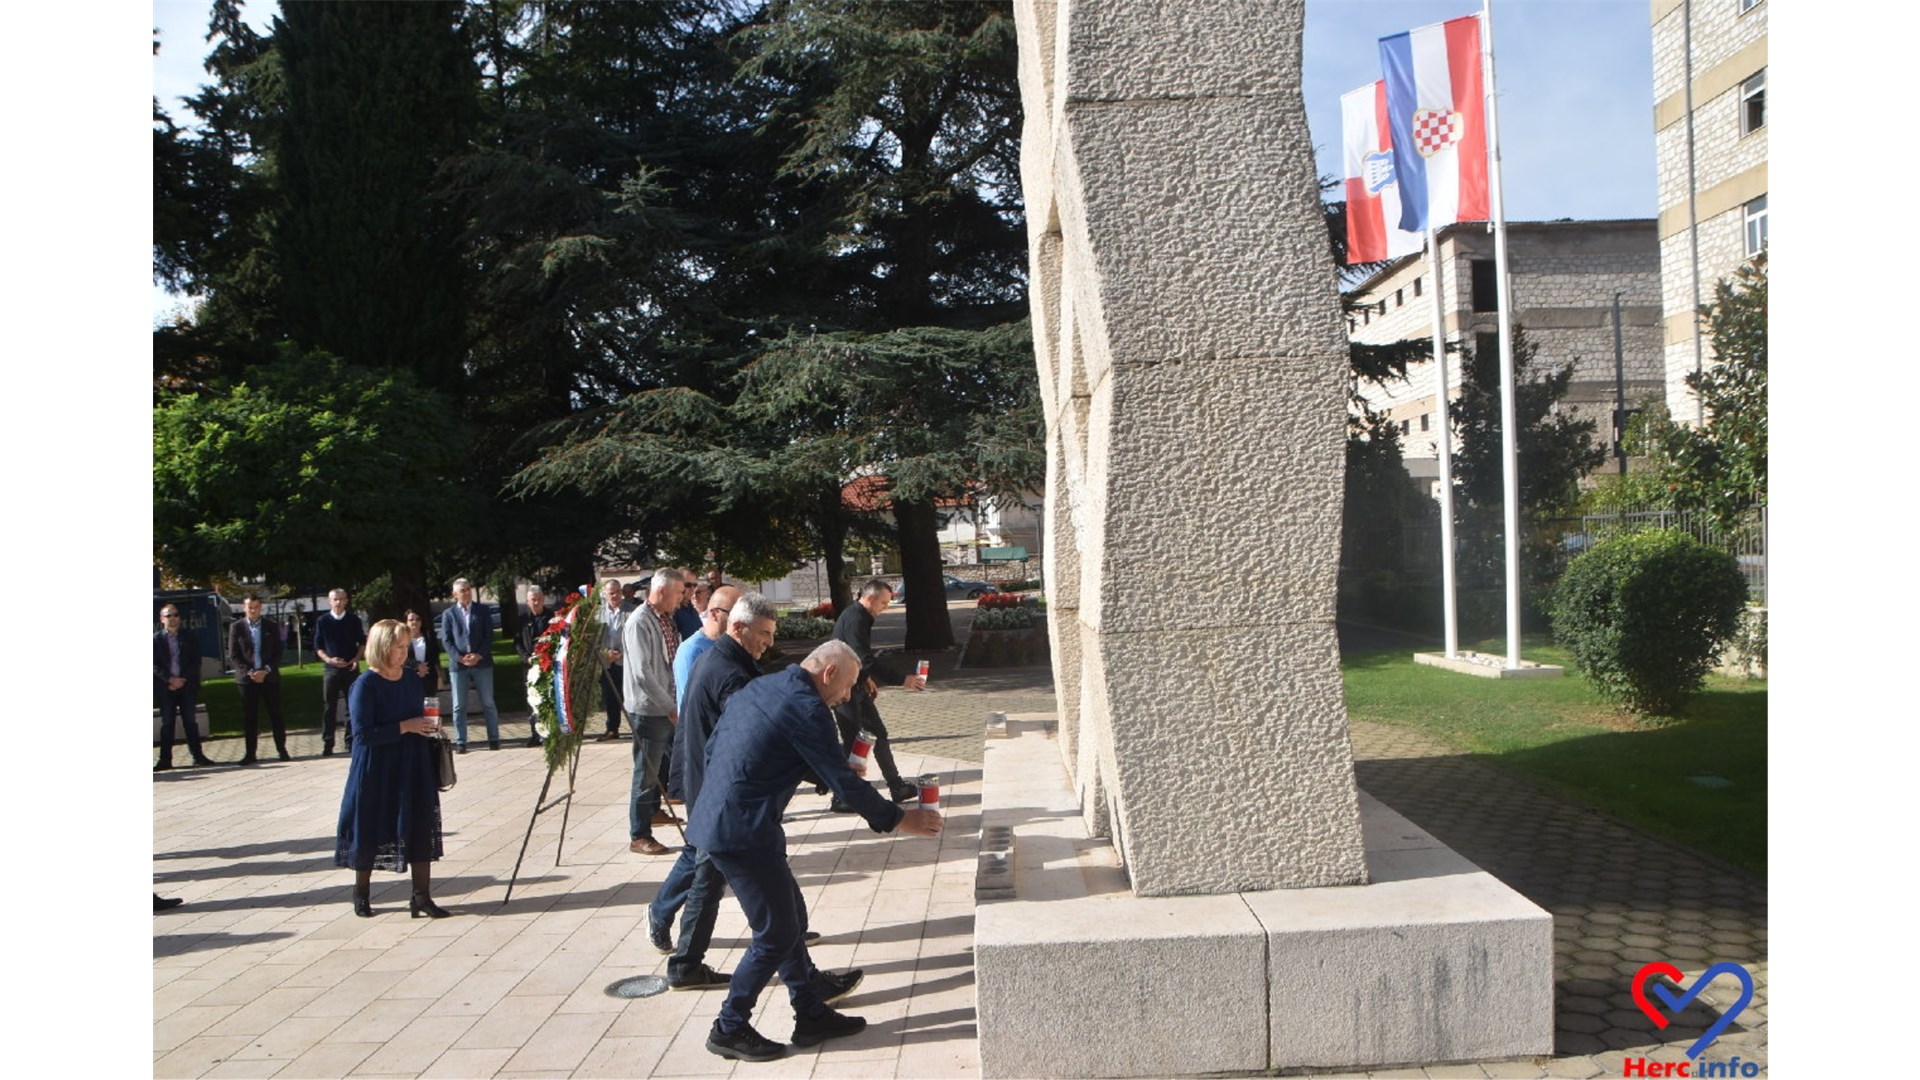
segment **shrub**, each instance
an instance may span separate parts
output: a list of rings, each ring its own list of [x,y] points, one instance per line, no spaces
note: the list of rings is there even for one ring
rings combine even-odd
[[[832,600],[825,600],[810,609],[805,613],[810,617],[831,619],[835,617]]]
[[[777,619],[775,639],[788,640],[799,640],[830,637],[833,631],[833,622],[827,619],[814,617],[809,615],[790,615]]]
[[[1644,715],[1672,715],[1701,687],[1722,645],[1738,631],[1747,588],[1733,554],[1705,545],[1678,531],[1654,530],[1603,541],[1571,563],[1549,602],[1555,639],[1570,649],[1575,664],[1601,693]]]
[[[1027,629],[1032,626],[1032,616],[1029,611],[1019,607],[982,610],[976,613],[972,625],[973,630],[1018,630]]]
[[[1022,602],[1022,597],[1011,593],[1002,592],[983,595],[977,602],[977,607],[982,609],[1011,608],[1020,606]]]

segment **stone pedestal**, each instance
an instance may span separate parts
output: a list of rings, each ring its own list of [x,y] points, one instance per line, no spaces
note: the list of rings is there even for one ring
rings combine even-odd
[[[1130,890],[1112,844],[1087,834],[1059,759],[1056,724],[1046,717],[1016,716],[987,744],[981,825],[995,850],[983,855],[982,896],[977,905],[975,959],[982,1073],[986,1076],[1167,1076],[1307,1067],[1360,1069],[1551,1054],[1553,1044],[1552,917],[1377,801],[1360,795],[1369,885],[1238,892],[1206,896],[1145,897]],[[1171,801],[1158,813],[1207,821],[1217,833],[1231,833],[1243,811]]]

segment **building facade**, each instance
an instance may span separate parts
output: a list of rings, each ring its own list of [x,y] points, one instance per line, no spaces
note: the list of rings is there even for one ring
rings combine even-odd
[[[1515,320],[1535,346],[1536,369],[1546,371],[1573,364],[1573,377],[1562,407],[1596,421],[1596,438],[1610,446],[1617,397],[1630,409],[1665,389],[1661,340],[1661,270],[1654,220],[1617,221],[1509,222],[1507,246]],[[1498,302],[1490,224],[1481,222],[1450,225],[1437,233],[1440,297],[1446,341],[1497,350]],[[1370,344],[1431,339],[1433,273],[1423,254],[1392,262],[1354,289],[1360,306],[1350,320],[1350,340]],[[1409,368],[1407,380],[1378,385],[1363,382],[1360,389],[1369,406],[1400,426],[1407,470],[1418,479],[1437,478],[1438,437],[1436,367],[1430,359]],[[1613,314],[1615,293],[1620,295],[1622,360],[1617,374]],[[1463,366],[1449,359],[1449,401],[1458,397]]]
[[[1651,0],[1654,90],[1666,399],[1674,420],[1694,424],[1701,420],[1699,402],[1683,383],[1687,375],[1712,362],[1711,349],[1696,312],[1713,298],[1714,284],[1765,247],[1767,232],[1767,0]]]

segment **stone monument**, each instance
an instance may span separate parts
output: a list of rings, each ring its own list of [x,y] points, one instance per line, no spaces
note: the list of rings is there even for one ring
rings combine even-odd
[[[1034,339],[1048,428],[1046,580],[1059,716],[1015,719],[988,738],[976,951],[982,1063],[986,1075],[1142,1075],[1461,1060],[1551,1051],[1551,919],[1355,788],[1334,626],[1348,356],[1299,82],[1303,0],[1016,0]]]

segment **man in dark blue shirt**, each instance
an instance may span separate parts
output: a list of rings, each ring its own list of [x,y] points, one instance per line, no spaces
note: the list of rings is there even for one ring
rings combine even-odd
[[[796,666],[754,681],[732,695],[709,743],[697,802],[691,801],[687,840],[710,858],[737,896],[755,936],[731,977],[726,1001],[708,1036],[706,1048],[724,1058],[763,1061],[783,1056],[786,1048],[763,1037],[748,1024],[753,1006],[776,970],[788,988],[796,1019],[791,1042],[804,1046],[864,1030],[865,1019],[840,1014],[820,999],[804,944],[807,911],[788,861],[781,818],[802,776],[811,772],[866,819],[873,831],[937,837],[943,827],[940,812],[922,808],[903,810],[881,796],[849,767],[830,708],[846,699],[860,671],[859,659],[845,643],[829,640]]]
[[[334,588],[328,594],[330,611],[317,618],[314,630],[314,653],[326,667],[323,673],[323,756],[331,756],[335,751],[336,716],[358,674],[358,663],[363,654],[367,635],[358,615],[347,610],[349,595],[344,588]]]

